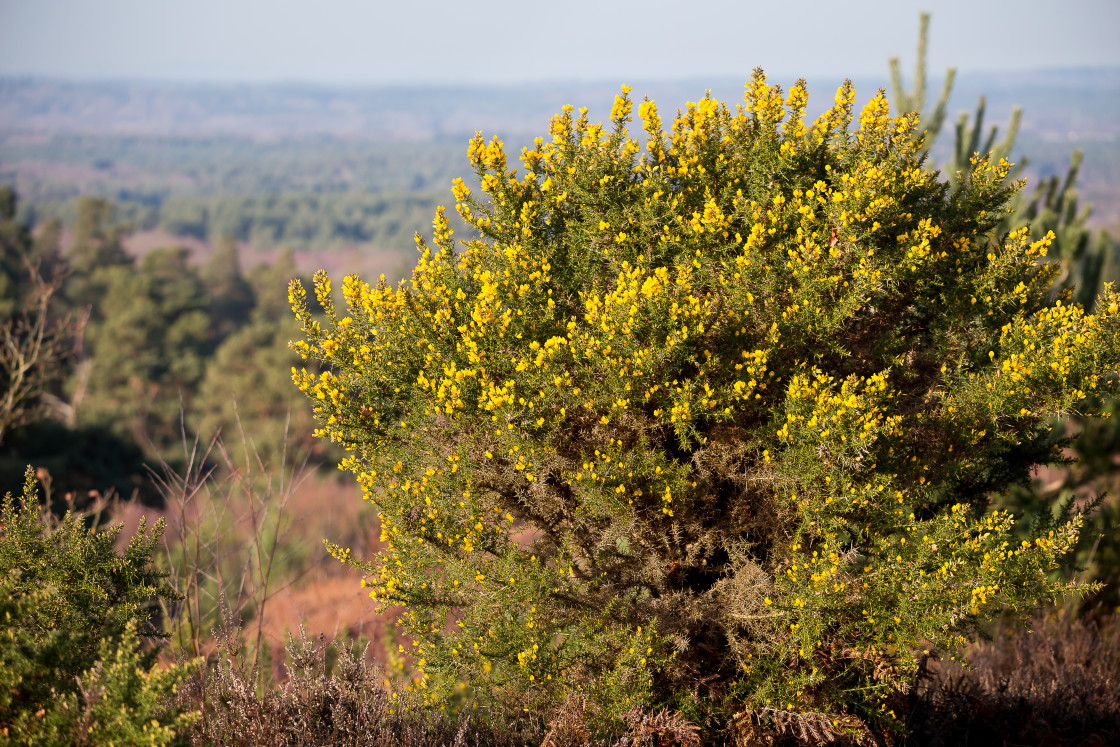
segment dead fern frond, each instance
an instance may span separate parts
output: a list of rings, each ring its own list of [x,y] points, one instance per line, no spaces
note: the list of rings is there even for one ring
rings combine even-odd
[[[638,709],[633,709],[624,717],[629,727],[626,737],[627,743],[637,747],[641,746],[656,747],[700,747],[701,743],[698,726],[686,720],[679,714],[666,709],[654,714],[646,713]]]
[[[739,715],[734,722],[733,734],[735,747],[784,747],[788,745],[803,745],[847,747],[854,746],[860,747],[875,744],[874,735],[862,720],[852,715],[805,712],[794,712],[771,708],[757,708]]]

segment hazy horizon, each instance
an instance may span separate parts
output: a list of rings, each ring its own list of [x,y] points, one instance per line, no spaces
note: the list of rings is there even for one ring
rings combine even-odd
[[[1120,23],[1120,4],[1112,0],[1069,0],[1060,7],[1035,0],[972,2],[965,0],[863,0],[846,4],[809,0],[793,15],[773,4],[738,0],[695,0],[687,5],[669,0],[603,2],[571,0],[560,13],[551,5],[499,0],[485,0],[469,5],[442,1],[408,5],[357,0],[325,0],[312,8],[295,0],[200,0],[187,6],[132,0],[105,0],[96,4],[67,0],[0,0],[0,76],[79,80],[230,84],[249,83],[357,87],[480,87],[632,81],[681,81],[746,77],[759,65],[776,78],[885,78],[887,58],[900,56],[906,76],[912,75],[920,10],[932,12],[929,54],[930,74],[939,77],[950,64],[963,74],[1120,67],[1120,47],[1112,39]]]
[[[143,76],[109,75],[90,76],[43,73],[16,73],[0,70],[0,80],[55,82],[69,84],[128,84],[206,89],[261,88],[280,88],[347,91],[376,90],[416,90],[437,91],[443,89],[515,90],[550,85],[589,88],[604,86],[655,84],[689,85],[748,81],[753,68],[738,76],[730,73],[715,75],[696,74],[685,77],[632,77],[550,78],[527,80],[453,82],[436,80],[402,81],[349,81],[309,80],[297,78],[254,79],[192,79]],[[1047,66],[1018,70],[989,70],[981,69],[965,71],[957,70],[955,89],[968,84],[969,78],[1020,80],[1025,76],[1040,74],[1120,74],[1120,61],[1112,64],[1065,66]],[[811,84],[815,81],[829,83],[847,78],[858,84],[889,80],[889,71],[885,61],[881,71],[847,76],[830,73],[796,76],[805,79]],[[928,70],[928,98],[933,99],[939,92],[945,78],[945,70]],[[774,72],[763,67],[770,81],[779,83],[795,79],[793,73]],[[913,69],[903,69],[904,85],[912,85]]]

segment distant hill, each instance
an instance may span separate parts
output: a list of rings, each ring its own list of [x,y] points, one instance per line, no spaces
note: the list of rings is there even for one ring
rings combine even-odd
[[[717,97],[738,101],[749,70],[740,79],[724,78],[667,82],[627,81],[596,83],[552,82],[530,85],[474,87],[338,87],[301,84],[209,84],[138,81],[85,81],[0,77],[0,130],[7,135],[19,133],[201,137],[238,136],[267,139],[314,135],[392,140],[458,139],[479,129],[507,136],[539,134],[544,122],[565,104],[606,111],[620,83],[632,84],[635,96],[649,95],[667,112],[699,97],[709,87]],[[1015,103],[1027,110],[1024,132],[1076,132],[1092,136],[1120,135],[1120,68],[959,75],[950,111],[972,108],[979,94],[987,94],[992,113],[1003,118]],[[825,109],[842,78],[808,80],[816,112]],[[884,78],[854,80],[862,99],[889,84]],[[778,80],[787,88],[794,81]]]
[[[229,231],[246,241],[309,248],[373,243],[384,248],[407,249],[413,230],[427,230],[429,208],[446,199],[451,178],[469,176],[465,144],[476,130],[505,139],[512,153],[545,131],[547,119],[565,105],[588,106],[593,119],[604,119],[620,83],[553,82],[534,85],[475,87],[338,87],[287,84],[196,84],[129,81],[85,81],[0,77],[0,182],[17,187],[29,218],[72,215],[74,198],[89,194],[110,198],[120,206],[120,215],[137,226],[206,239]],[[944,130],[932,154],[935,164],[946,157],[958,111],[973,111],[981,94],[987,95],[987,121],[1005,125],[1015,104],[1025,109],[1015,159],[1029,153],[1028,179],[1064,172],[1075,146],[1087,153],[1079,184],[1083,199],[1096,204],[1094,225],[1120,225],[1120,68],[960,75]],[[657,101],[665,118],[709,88],[718,99],[741,100],[743,79],[664,81],[629,81],[638,99],[646,95]],[[830,105],[839,78],[809,80],[811,116]],[[855,80],[858,103],[888,84],[885,78]],[[941,89],[939,81],[930,81],[931,98]],[[242,221],[235,211],[252,213]],[[793,80],[776,80],[787,88]]]

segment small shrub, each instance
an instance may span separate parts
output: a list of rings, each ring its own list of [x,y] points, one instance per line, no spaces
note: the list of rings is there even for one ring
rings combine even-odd
[[[56,524],[39,504],[34,471],[28,468],[20,506],[9,492],[3,502],[0,532],[0,734],[17,743],[44,744],[168,744],[192,718],[169,706],[167,700],[191,670],[191,665],[162,668],[155,663],[156,648],[142,648],[141,642],[162,639],[152,621],[155,600],[172,595],[161,574],[151,568],[151,557],[163,524],[145,534],[143,524],[121,555],[113,547],[121,527],[100,532],[86,527],[81,516],[69,514]]]
[[[1077,588],[1048,576],[1076,541],[1081,518],[1066,513],[1016,542],[1011,514],[989,510],[989,497],[1029,478],[1032,467],[1061,458],[1050,416],[1087,408],[1091,395],[1116,391],[1120,349],[1120,298],[1107,288],[1093,314],[1048,294],[1056,269],[1044,261],[1049,236],[1032,239],[1027,228],[994,233],[1016,184],[1008,185],[1009,163],[983,158],[952,188],[925,168],[915,115],[892,118],[880,91],[855,119],[851,84],[841,87],[829,112],[806,124],[804,82],[785,95],[758,70],[736,110],[707,97],[687,106],[666,132],[653,101],[638,106],[647,147],[627,134],[633,106],[624,87],[605,126],[567,108],[512,168],[500,140],[473,139],[469,153],[484,196],[458,181],[453,190],[459,215],[481,235],[458,246],[441,209],[411,280],[395,288],[344,279],[345,311],[335,310],[329,277],[317,274],[314,293],[326,316],[313,317],[303,286],[293,282],[289,295],[306,336],[293,347],[326,371],[295,370],[294,380],[316,405],[324,435],[350,450],[344,463],[380,511],[385,549],[368,563],[337,546],[335,556],[358,567],[379,606],[400,608],[420,691],[436,704],[465,682],[476,701],[499,710],[549,715],[572,693],[585,694],[592,732],[621,734],[628,710],[665,704],[712,730],[744,713],[778,731],[823,726],[865,736],[897,727],[895,705],[927,653],[953,655],[979,626],[1003,609],[1026,616],[1041,602]]]

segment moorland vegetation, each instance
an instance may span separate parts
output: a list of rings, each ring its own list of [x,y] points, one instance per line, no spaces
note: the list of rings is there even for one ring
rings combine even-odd
[[[224,241],[201,269],[179,248],[129,256],[109,202],[83,199],[66,254],[57,220],[32,228],[19,220],[14,190],[2,191],[0,456],[10,485],[0,531],[2,743],[262,744],[947,744],[988,739],[1073,744],[1120,739],[1116,678],[1117,504],[1104,493],[1117,482],[1119,317],[1117,242],[1088,230],[1074,190],[1077,170],[1029,190],[1016,180],[1010,143],[965,116],[956,130],[955,159],[938,172],[926,154],[942,125],[948,89],[926,118],[924,54],[913,90],[870,96],[857,115],[854,87],[843,85],[826,113],[810,121],[804,84],[782,91],[757,71],[736,108],[705,95],[665,124],[654,101],[633,102],[625,86],[603,124],[567,106],[513,167],[501,140],[475,137],[468,154],[477,181],[454,183],[458,231],[441,208],[409,281],[369,284],[349,275],[336,291],[325,272],[281,290],[296,270],[290,263],[242,274],[235,241]],[[309,454],[312,467],[342,460],[375,510],[380,541],[339,533],[328,546],[393,624],[364,651],[360,641],[293,634],[285,651],[266,642],[262,619],[276,588],[314,565],[292,537],[293,454]],[[148,509],[167,517],[125,543],[106,522]],[[212,434],[245,435],[241,458]]]

